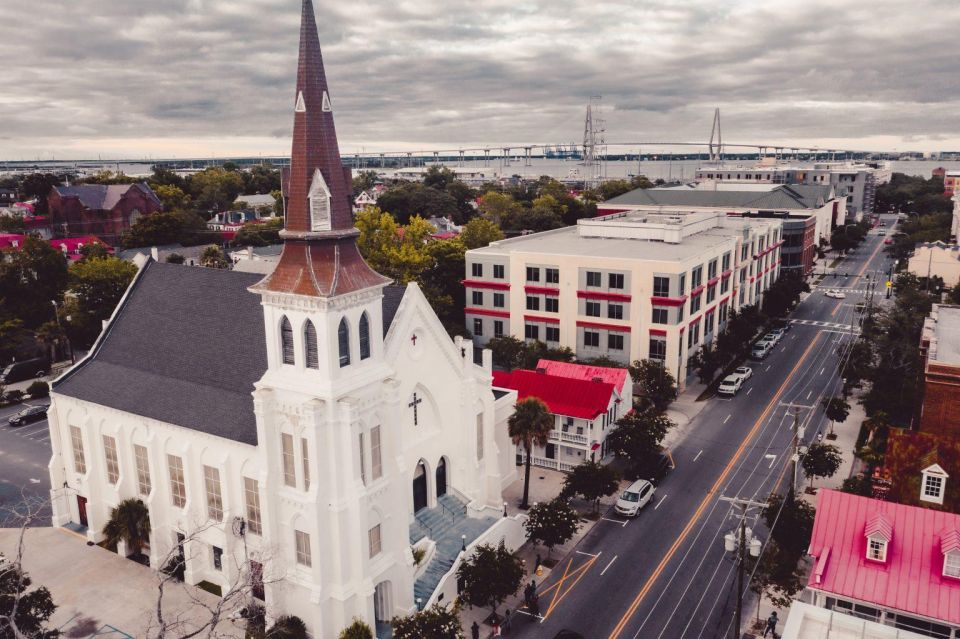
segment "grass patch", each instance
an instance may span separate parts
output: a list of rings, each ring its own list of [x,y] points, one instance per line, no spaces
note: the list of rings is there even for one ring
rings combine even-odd
[[[196,584],[197,587],[203,590],[219,597],[222,597],[222,590],[221,586],[205,580],[204,580]]]

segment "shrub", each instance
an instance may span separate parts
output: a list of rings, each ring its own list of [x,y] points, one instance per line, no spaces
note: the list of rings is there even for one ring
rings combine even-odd
[[[40,398],[49,396],[49,386],[47,382],[37,380],[30,384],[26,392],[33,398]]]
[[[413,548],[412,553],[415,565],[419,566],[426,554],[426,550],[423,548]]]
[[[298,617],[290,615],[283,615],[278,618],[267,633],[266,639],[307,639],[308,635],[305,623]]]
[[[354,619],[353,623],[342,631],[339,635],[337,639],[375,639],[371,629],[366,623],[359,619]]]
[[[17,403],[23,401],[24,396],[24,392],[19,390],[11,390],[7,391],[4,397],[5,401],[9,403]]]

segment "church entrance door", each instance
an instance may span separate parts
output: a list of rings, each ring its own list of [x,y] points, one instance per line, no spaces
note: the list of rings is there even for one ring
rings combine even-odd
[[[425,464],[421,461],[417,466],[413,481],[413,490],[414,512],[416,512],[427,507],[427,481]]]
[[[445,458],[441,457],[436,470],[436,491],[438,499],[441,496],[446,494],[447,490],[447,485],[446,462]]]
[[[82,527],[86,528],[88,527],[87,508],[86,510],[87,502],[87,498],[77,495],[77,499],[78,513],[79,523]]]

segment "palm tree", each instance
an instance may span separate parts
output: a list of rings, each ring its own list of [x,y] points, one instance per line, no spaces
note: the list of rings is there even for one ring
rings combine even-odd
[[[554,418],[543,401],[535,397],[528,397],[516,403],[514,412],[508,420],[509,434],[514,444],[518,445],[522,444],[526,453],[524,487],[521,508],[526,509],[528,505],[528,498],[532,449],[533,445],[543,446],[547,444],[549,436],[554,426]]]
[[[104,527],[103,532],[107,545],[114,546],[121,540],[127,545],[128,557],[139,556],[143,547],[148,543],[151,530],[151,526],[148,509],[141,499],[130,498],[123,501],[116,507],[112,509],[110,518]]]

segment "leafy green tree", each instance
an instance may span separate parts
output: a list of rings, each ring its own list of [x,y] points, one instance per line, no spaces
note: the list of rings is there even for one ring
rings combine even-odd
[[[873,494],[872,481],[869,476],[859,472],[857,475],[844,480],[840,489],[841,492],[867,497],[872,497]]]
[[[525,342],[511,335],[506,335],[490,339],[485,347],[491,350],[494,365],[509,371],[521,367],[524,360],[524,354],[526,350],[526,346]]]
[[[352,180],[352,187],[353,197],[355,198],[360,195],[360,193],[373,187],[378,180],[377,172],[372,170],[365,170],[359,172]]]
[[[337,639],[374,639],[373,631],[371,629],[366,623],[359,619],[354,619],[352,624],[340,632]]]
[[[181,176],[171,169],[155,165],[152,168],[152,174],[147,180],[148,185],[156,192],[157,186],[174,186],[182,190],[185,188],[186,180]]]
[[[833,397],[829,398],[824,398],[822,402],[827,418],[833,422],[842,422],[846,420],[849,414],[851,407],[843,397]]]
[[[456,204],[457,212],[452,217],[453,221],[460,225],[472,219],[477,215],[477,211],[475,203],[477,192],[468,185],[458,179],[446,185],[445,192],[452,197]]]
[[[25,234],[25,223],[23,217],[19,215],[4,215],[0,217],[0,233]]]
[[[615,428],[608,435],[606,441],[607,449],[628,462],[631,476],[638,477],[642,469],[649,467],[661,450],[660,445],[667,432],[676,425],[665,414],[652,411],[634,411],[617,420]]]
[[[578,513],[564,500],[558,498],[545,503],[535,504],[528,512],[528,518],[524,525],[527,535],[527,539],[535,544],[542,544],[548,548],[548,558],[554,546],[563,544],[570,540],[576,533],[580,526],[580,519]]]
[[[839,448],[830,444],[816,443],[810,446],[801,461],[804,472],[810,479],[811,488],[816,477],[828,478],[835,474],[842,463],[842,456]]]
[[[545,446],[555,423],[555,419],[544,402],[540,399],[535,397],[528,397],[517,402],[514,412],[508,419],[508,433],[515,445],[522,445],[525,453],[524,489],[520,508],[528,508],[529,486],[532,452],[533,446]]]
[[[305,623],[299,617],[291,615],[282,615],[276,619],[273,625],[266,633],[266,639],[308,639],[309,635]]]
[[[467,249],[472,249],[484,247],[495,241],[503,239],[504,235],[498,226],[493,222],[485,218],[479,217],[471,220],[465,224],[461,232],[460,237]]]
[[[788,608],[793,601],[793,597],[805,587],[805,570],[803,565],[800,561],[802,555],[797,555],[781,548],[776,541],[769,541],[765,547],[754,572],[750,584],[750,589],[761,598],[765,596],[772,605],[779,608]],[[758,601],[757,614],[757,619],[760,620],[760,607]]]
[[[524,576],[524,569],[520,559],[509,552],[502,540],[497,547],[488,544],[478,545],[472,555],[462,561],[457,570],[457,580],[464,585],[459,596],[469,606],[490,607],[495,617],[497,608],[503,601],[517,592]]]
[[[378,208],[391,214],[398,223],[405,224],[414,216],[419,216],[425,219],[432,217],[449,217],[457,214],[457,204],[453,197],[445,192],[416,183],[405,183],[387,190],[379,198],[377,202]]]
[[[36,199],[35,215],[49,215],[48,197],[53,187],[63,184],[63,176],[50,173],[32,173],[24,177],[20,185],[19,189],[22,199]]]
[[[99,259],[110,257],[110,254],[105,245],[99,242],[91,242],[80,247],[79,251],[84,261]]]
[[[788,272],[783,274],[764,294],[763,301],[763,312],[770,317],[782,317],[791,311],[798,302],[802,292],[809,292],[810,288],[806,281],[797,275]]]
[[[0,261],[0,297],[2,312],[13,318],[22,320],[25,328],[34,328],[53,317],[54,309],[51,302],[61,299],[68,280],[67,262],[62,252],[55,250],[48,242],[29,235],[20,250],[9,254],[6,259]]]
[[[561,495],[566,496],[581,495],[584,499],[593,503],[595,513],[599,511],[599,501],[601,497],[611,495],[619,488],[619,477],[616,471],[610,467],[594,461],[584,461],[566,475]]]
[[[456,173],[445,166],[435,165],[428,168],[423,180],[424,186],[442,191],[446,190],[447,186],[456,180]]]
[[[484,218],[492,222],[502,229],[511,221],[522,208],[514,199],[510,194],[501,193],[496,191],[489,191],[484,193],[480,200],[479,209]]]
[[[761,514],[773,540],[783,549],[799,558],[808,548],[813,528],[815,516],[815,508],[808,503],[795,498],[791,495],[784,496],[777,493],[771,493]]]
[[[232,242],[233,246],[242,247],[250,246],[259,247],[274,244],[279,244],[281,241],[279,233],[283,226],[283,221],[281,217],[260,222],[244,224],[237,232]]]
[[[719,350],[711,343],[704,343],[696,353],[695,352],[693,363],[697,371],[699,379],[701,383],[709,383],[713,380],[716,373],[725,362]]]
[[[110,317],[136,273],[137,269],[135,265],[119,258],[110,256],[99,259],[81,260],[71,265],[69,271],[70,295],[65,305],[64,312],[70,319],[65,324],[68,336],[76,347],[89,347],[100,333],[102,322]]]
[[[465,268],[465,257],[466,247],[458,237],[446,240],[438,240],[427,242],[423,248],[423,253],[431,259],[432,264],[424,270],[418,281],[432,307],[445,326],[459,326],[462,334],[463,309],[466,300],[464,287],[460,284]]]
[[[191,205],[191,197],[178,186],[170,184],[160,184],[152,188],[154,192],[161,201],[166,212],[174,211],[186,209]]]
[[[189,190],[193,198],[195,207],[203,211],[213,210],[220,211],[228,210],[230,205],[242,191],[244,186],[243,179],[238,172],[219,167],[211,167],[194,174],[190,179]]]
[[[165,263],[178,264],[183,264],[185,261],[185,257],[181,254],[173,252],[167,255],[165,259]]]
[[[255,165],[240,174],[243,181],[243,188],[242,193],[251,194],[267,194],[272,192],[281,188],[281,181],[280,170],[271,164],[267,163],[262,165]]]
[[[391,622],[394,639],[422,639],[428,637],[432,639],[462,639],[463,635],[460,620],[455,609],[450,609],[435,603],[431,608],[402,617],[395,617]]]
[[[206,224],[200,217],[193,213],[181,211],[155,213],[139,217],[130,230],[123,238],[123,244],[125,248],[133,248],[165,245],[179,243],[186,245],[193,245],[199,242],[206,232]]]
[[[640,393],[644,400],[650,404],[658,412],[664,412],[667,408],[677,397],[677,386],[674,378],[660,361],[648,360],[636,360],[629,369],[633,381],[639,388]]]
[[[503,228],[515,231],[530,231],[539,232],[563,227],[563,215],[566,211],[557,199],[547,195],[536,198],[530,208],[521,207],[516,209],[512,214],[501,222]]]
[[[148,510],[143,501],[137,498],[130,498],[122,501],[115,507],[111,511],[110,517],[103,529],[105,540],[108,545],[115,546],[119,541],[123,541],[127,547],[128,556],[139,556],[144,546],[148,543],[151,532],[151,523]]]
[[[7,563],[0,571],[0,639],[15,639],[39,637],[55,637],[60,633],[56,630],[47,628],[46,624],[56,611],[56,606],[48,589],[42,586],[31,590],[32,580],[19,563]]]
[[[210,245],[204,249],[200,256],[199,261],[201,266],[209,268],[224,269],[229,268],[230,263],[220,248],[214,245]]]
[[[85,177],[76,181],[78,183],[89,184],[115,185],[120,184],[132,184],[138,182],[138,179],[127,175],[121,171],[114,172],[110,170],[101,170],[94,174]]]

